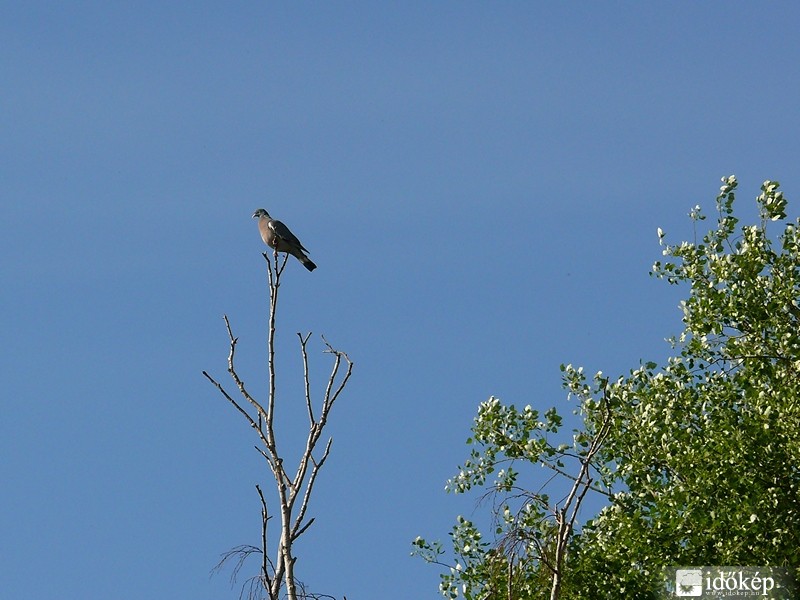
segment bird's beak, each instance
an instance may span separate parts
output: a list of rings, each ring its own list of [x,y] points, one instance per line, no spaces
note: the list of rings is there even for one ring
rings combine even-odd
[[[257,218],[259,216],[257,212],[255,212],[252,216],[252,218]]]

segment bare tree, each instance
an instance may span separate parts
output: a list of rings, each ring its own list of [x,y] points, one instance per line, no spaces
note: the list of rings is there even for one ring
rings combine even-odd
[[[326,350],[333,358],[331,370],[318,409],[312,401],[312,389],[309,371],[308,344],[311,334],[298,334],[304,373],[303,390],[309,425],[305,448],[294,470],[287,470],[276,436],[274,425],[276,402],[275,343],[276,320],[281,276],[286,266],[288,254],[280,258],[277,252],[273,253],[274,263],[265,251],[270,297],[267,347],[268,359],[268,389],[266,403],[257,399],[249,392],[235,368],[235,354],[238,339],[234,335],[227,315],[223,318],[229,339],[228,371],[238,390],[240,398],[233,397],[221,384],[204,370],[203,374],[244,418],[256,434],[258,441],[256,448],[267,464],[276,488],[280,521],[280,535],[272,559],[268,545],[268,523],[272,517],[267,500],[260,486],[256,485],[261,507],[261,537],[259,546],[242,545],[226,552],[214,570],[219,570],[228,560],[235,560],[232,578],[234,582],[247,557],[260,554],[261,562],[259,575],[248,580],[241,591],[251,600],[261,597],[261,592],[265,591],[269,600],[278,600],[284,595],[289,600],[301,598],[321,598],[329,596],[309,593],[297,580],[294,571],[297,558],[293,551],[294,543],[315,520],[307,515],[310,498],[318,475],[329,455],[333,438],[328,438],[320,451],[318,445],[332,408],[344,389],[352,373],[353,363],[345,353],[335,349],[322,337]]]

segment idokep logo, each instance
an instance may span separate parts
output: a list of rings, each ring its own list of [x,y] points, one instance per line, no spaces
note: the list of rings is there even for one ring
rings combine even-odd
[[[699,598],[753,599],[758,598],[766,600],[793,598],[794,585],[788,570],[768,567],[739,567],[733,566],[707,567],[690,567],[670,568],[666,574],[666,598],[692,597]]]
[[[697,597],[702,596],[703,590],[703,572],[699,569],[677,569],[675,577],[675,595],[678,597]]]

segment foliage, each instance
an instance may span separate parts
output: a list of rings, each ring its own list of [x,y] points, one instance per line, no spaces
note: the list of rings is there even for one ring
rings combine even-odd
[[[459,493],[486,486],[487,477],[494,476],[487,495],[492,499],[495,542],[487,542],[473,522],[460,516],[450,534],[454,557],[452,564],[442,562],[446,553],[439,542],[430,542],[420,537],[413,541],[414,553],[428,561],[447,568],[441,576],[440,590],[445,597],[474,599],[501,598],[548,598],[552,590],[560,588],[560,578],[553,575],[560,572],[579,506],[589,489],[604,493],[604,489],[595,486],[594,478],[603,465],[594,465],[594,459],[608,430],[601,415],[610,415],[605,401],[597,402],[589,395],[580,370],[565,366],[565,385],[579,401],[582,409],[594,411],[600,418],[584,431],[575,430],[569,442],[558,436],[563,420],[554,408],[541,415],[529,405],[520,410],[493,397],[480,405],[468,443],[473,449],[457,476],[447,482],[446,490]],[[540,465],[550,470],[552,480],[560,476],[565,486],[542,486],[537,492],[521,487],[518,466]],[[552,488],[562,499],[556,503],[552,501],[548,492]],[[606,385],[599,373],[595,380],[598,386]],[[571,474],[572,466],[577,466],[577,473]]]
[[[737,182],[734,176],[725,178],[717,202],[717,225],[700,239],[664,247],[665,262],[656,262],[652,274],[673,284],[689,285],[688,298],[682,303],[684,331],[671,341],[675,353],[661,366],[649,362],[612,382],[598,377],[588,383],[580,370],[565,368],[566,386],[579,398],[586,439],[590,439],[605,418],[598,407],[605,400],[612,415],[610,433],[598,453],[596,488],[610,492],[608,504],[570,540],[562,598],[652,598],[663,585],[662,568],[671,565],[764,565],[788,567],[800,576],[800,440],[800,220],[787,222],[787,201],[777,182],[765,181],[757,198],[760,222],[740,227],[733,211]],[[558,448],[541,441],[549,420],[536,421],[535,412],[482,406],[475,424],[485,448],[461,468],[453,489],[460,492],[482,484],[502,461],[548,462],[556,458]],[[485,568],[502,544],[508,524],[500,522],[493,542],[486,541],[458,521],[452,540],[475,551],[458,559],[457,570],[442,577],[442,591],[451,597],[494,598],[483,593],[499,588]],[[524,564],[527,576],[513,593],[496,597],[543,598],[541,561]],[[549,529],[541,511],[518,525],[546,549]],[[512,491],[518,480],[510,468],[495,476],[494,490]],[[439,563],[444,550],[419,538],[415,543],[423,556]],[[689,213],[696,226],[706,218],[698,206]],[[783,227],[773,234],[773,223]]]
[[[685,330],[673,343],[678,352],[661,369],[650,362],[610,386],[620,402],[611,436],[601,452],[605,461],[618,465],[609,484],[624,489],[579,540],[583,590],[596,578],[595,568],[612,560],[635,576],[619,577],[620,589],[594,590],[593,597],[617,597],[619,593],[651,589],[659,583],[661,566],[679,564],[800,566],[800,376],[800,312],[797,305],[800,288],[800,223],[787,223],[775,240],[769,235],[768,224],[786,220],[786,201],[776,182],[765,182],[757,199],[761,223],[742,227],[737,235],[733,208],[737,183],[735,177],[727,177],[717,198],[718,224],[699,241],[664,247],[664,255],[673,260],[654,264],[653,274],[672,283],[689,283],[690,295],[682,305]],[[691,214],[696,223],[704,218],[698,207]]]

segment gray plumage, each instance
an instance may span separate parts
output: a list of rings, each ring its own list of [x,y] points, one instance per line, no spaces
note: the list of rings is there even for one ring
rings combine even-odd
[[[294,234],[290,231],[288,227],[280,221],[271,218],[268,212],[261,207],[254,212],[253,217],[258,219],[258,225],[261,236],[265,244],[279,252],[285,252],[294,256],[311,272],[317,267],[308,257],[305,253],[308,251]]]

